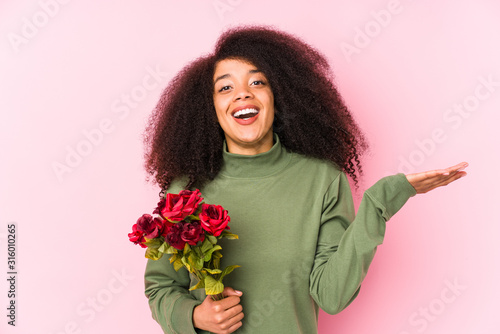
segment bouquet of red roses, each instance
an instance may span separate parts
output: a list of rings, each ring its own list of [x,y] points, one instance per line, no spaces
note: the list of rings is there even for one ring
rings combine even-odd
[[[171,254],[170,261],[176,271],[183,267],[198,278],[199,282],[189,290],[204,288],[207,295],[211,295],[214,300],[222,299],[223,284],[221,280],[239,265],[228,266],[222,270],[220,269],[221,247],[217,243],[220,238],[238,239],[238,235],[228,232],[230,219],[227,211],[219,205],[210,205],[204,203],[200,192],[197,188],[196,191],[184,190],[177,194],[168,193],[158,204],[157,208],[153,211],[154,217],[148,214],[142,215],[132,227],[133,231],[128,234],[129,240],[134,243],[146,249],[146,257],[153,260],[158,260],[165,254]]]

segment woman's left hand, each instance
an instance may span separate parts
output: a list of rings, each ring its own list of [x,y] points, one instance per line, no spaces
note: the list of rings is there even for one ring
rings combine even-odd
[[[443,169],[429,171],[411,174],[406,175],[408,182],[414,187],[418,194],[425,193],[438,187],[447,185],[452,182],[468,174],[463,170],[469,165],[465,161],[454,166]]]

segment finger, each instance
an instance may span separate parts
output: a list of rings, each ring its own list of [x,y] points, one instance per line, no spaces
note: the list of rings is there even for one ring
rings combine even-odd
[[[239,315],[243,311],[243,307],[239,304],[236,305],[226,310],[224,313],[225,318],[230,319]]]
[[[229,287],[225,287],[223,291],[223,295],[226,297],[231,296],[241,296],[243,293],[240,291],[232,289],[234,288]]]
[[[230,333],[242,326],[242,319],[244,318],[244,314],[242,312],[237,315],[229,320],[228,325],[229,326],[228,330]]]
[[[458,171],[460,172],[455,172],[455,173],[450,175],[450,177],[443,179],[442,179],[438,181],[434,184],[436,187],[443,186],[447,185],[467,175],[467,173],[463,171]]]
[[[214,302],[213,298],[212,300],[212,295],[207,295],[204,300],[203,303],[205,303],[210,304]]]
[[[451,173],[446,175],[441,175],[441,176],[430,179],[425,180],[421,182],[423,185],[430,186],[437,186],[447,184],[457,179],[466,175],[466,172],[462,171],[455,171]]]
[[[454,166],[444,169],[444,173],[442,174],[446,175],[463,170],[464,169],[469,166],[467,162],[462,162]]]
[[[433,185],[434,184],[441,181],[444,178],[450,178],[448,177],[450,176],[441,174],[443,172],[435,171],[428,171],[430,172],[425,172],[407,175],[408,182],[417,189],[422,188],[426,188]]]
[[[427,179],[431,179],[442,175],[449,175],[461,170],[465,169],[468,165],[468,163],[466,162],[462,162],[458,164],[444,169],[439,169],[422,172],[410,174],[406,175],[418,181],[419,181]]]
[[[220,325],[220,329],[225,330],[227,329],[230,333],[241,326],[242,325],[237,325],[242,322],[240,321],[243,319],[244,315],[242,312],[239,312],[239,313],[232,317],[228,318],[222,323]],[[234,328],[233,330],[231,329]]]
[[[240,302],[240,298],[237,296],[230,296],[214,303],[218,303],[221,307],[224,310],[230,309],[232,307],[239,304]]]
[[[466,162],[465,164],[459,164],[450,168],[442,170],[437,170],[425,172],[421,173],[411,174],[407,176],[409,181],[413,184],[420,183],[420,185],[431,185],[443,182],[455,176],[456,173],[460,173],[462,168],[463,170],[467,166]]]
[[[443,177],[443,175],[446,175],[447,171],[443,169],[444,170],[433,170],[429,171],[410,174],[406,175],[407,178],[410,183],[414,184],[424,182],[434,182],[435,179]]]
[[[236,323],[230,327],[229,326],[228,332],[231,333],[232,333],[238,329],[242,326],[242,322],[240,321]]]
[[[438,187],[445,186],[467,175],[467,173],[462,171],[463,172],[458,172],[455,174],[451,176],[444,179],[438,180],[434,182],[426,184],[427,185],[422,185],[419,187],[420,191],[416,192],[422,193],[426,193]]]

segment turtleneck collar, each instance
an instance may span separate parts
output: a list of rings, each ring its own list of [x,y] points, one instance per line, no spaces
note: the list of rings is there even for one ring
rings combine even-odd
[[[284,168],[289,163],[291,156],[281,144],[277,135],[278,134],[273,134],[274,144],[270,150],[266,152],[254,155],[245,155],[229,153],[227,150],[227,146],[225,140],[223,147],[223,165],[220,174],[226,176],[237,178],[255,178],[266,177],[274,174]]]

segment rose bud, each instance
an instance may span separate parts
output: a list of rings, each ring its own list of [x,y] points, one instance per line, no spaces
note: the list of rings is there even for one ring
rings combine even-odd
[[[202,204],[202,210],[199,216],[202,228],[210,234],[216,236],[220,236],[220,235],[224,229],[231,229],[227,226],[230,221],[230,216],[229,218],[228,213],[221,205],[216,205]]]

